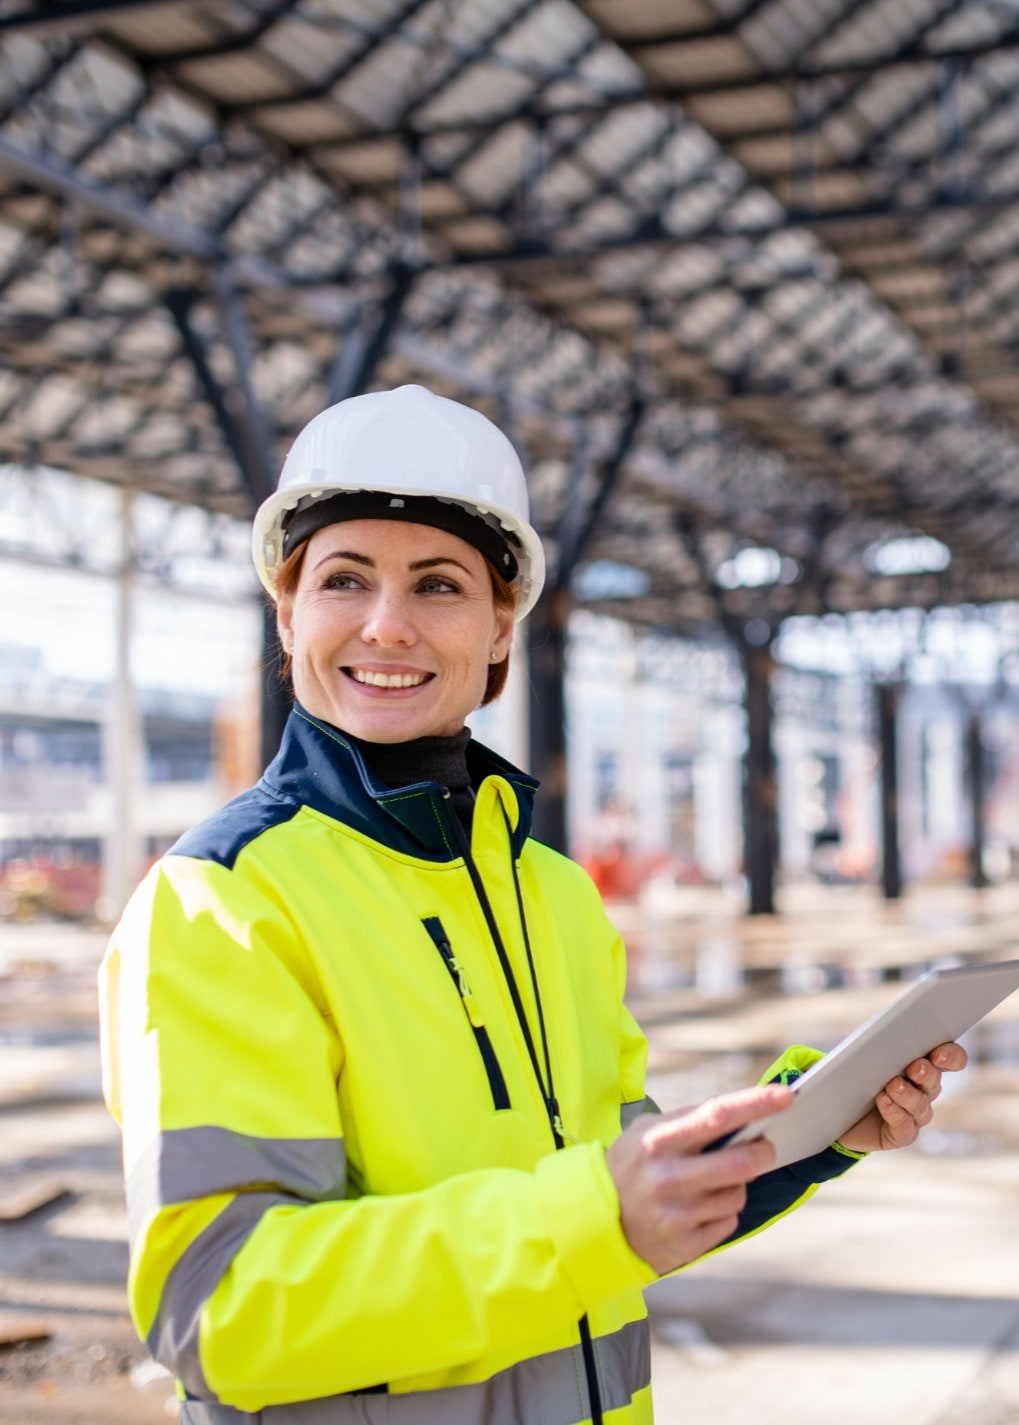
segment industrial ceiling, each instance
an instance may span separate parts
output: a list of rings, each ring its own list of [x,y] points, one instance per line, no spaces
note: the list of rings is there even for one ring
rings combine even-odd
[[[1008,0],[177,0],[7,1],[0,14],[0,461],[67,470],[240,515],[270,487],[293,432],[330,400],[373,387],[417,380],[489,412],[521,445],[558,585],[591,605],[675,633],[738,619],[1019,598],[1019,6]]]

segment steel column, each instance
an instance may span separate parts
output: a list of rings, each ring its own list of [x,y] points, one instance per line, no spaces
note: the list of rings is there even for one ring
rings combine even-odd
[[[774,914],[774,887],[778,848],[777,819],[777,776],[772,734],[773,716],[771,689],[774,661],[770,645],[754,645],[743,639],[741,649],[745,680],[744,704],[747,721],[747,746],[744,765],[744,824],[745,870],[748,887],[748,913],[752,914]]]
[[[167,305],[177,325],[182,342],[255,507],[271,493],[275,483],[270,451],[271,439],[251,381],[252,344],[237,292],[226,273],[217,273],[217,295],[238,378],[241,401],[230,402],[211,367],[205,344],[190,319],[191,309],[199,294],[191,290],[175,290],[167,294]],[[267,602],[263,606],[261,650],[260,752],[263,767],[269,764],[278,749],[291,704],[289,688],[279,676],[280,656],[274,608]]]
[[[105,773],[110,790],[109,819],[103,847],[101,918],[111,924],[120,914],[141,873],[143,858],[138,826],[138,800],[143,771],[143,737],[131,667],[134,597],[134,551],[133,491],[123,489],[120,500],[120,545],[116,589],[115,674],[107,694],[108,700],[104,724],[104,751]]]
[[[880,758],[880,787],[882,842],[882,887],[885,900],[894,900],[900,897],[903,889],[899,841],[898,762],[897,732],[900,689],[896,683],[880,683],[876,689]]]
[[[597,488],[586,510],[579,517],[575,509],[567,508],[563,516],[559,542],[560,550],[556,576],[557,587],[566,589],[596,530],[610,498],[618,483],[624,463],[634,443],[645,408],[645,400],[635,392],[620,427],[615,445],[603,464]]]
[[[240,455],[239,468],[256,507],[275,490],[277,470],[273,454],[274,440],[258,398],[253,381],[254,345],[236,286],[225,268],[221,266],[216,270],[216,293],[237,376],[240,399],[236,404],[232,424],[237,433]],[[260,696],[260,755],[263,768],[271,762],[279,748],[292,703],[291,683],[280,676],[280,650],[274,606],[266,599],[263,604]],[[220,401],[217,406],[225,409],[225,402]]]
[[[554,586],[545,592],[527,619],[528,660],[531,688],[530,723],[530,769],[541,782],[541,792],[535,804],[534,833],[539,840],[563,852],[567,851],[568,839],[566,801],[567,787],[565,679],[566,671],[566,628],[570,606],[567,590]]]
[[[220,265],[215,271],[215,288],[225,334],[233,358],[239,398],[234,405],[233,424],[238,434],[242,453],[241,473],[255,503],[259,504],[275,491],[278,469],[274,453],[274,439],[253,382],[255,347],[237,287],[225,266]]]
[[[166,304],[177,326],[184,350],[190,361],[205,395],[216,417],[220,430],[253,498],[254,492],[245,474],[245,452],[241,433],[224,393],[209,363],[204,343],[190,320],[191,307],[199,295],[191,289],[172,289],[165,295]]]
[[[644,408],[644,401],[635,394],[621,424],[616,443],[602,466],[597,487],[586,509],[568,506],[559,527],[559,557],[553,578],[527,620],[529,670],[532,692],[530,711],[530,766],[543,785],[536,804],[535,833],[539,839],[565,853],[568,849],[567,789],[566,668],[567,628],[571,607],[570,580],[596,530],[637,433]],[[578,494],[583,482],[581,466],[588,446],[581,440],[576,448],[570,485]]]
[[[405,305],[419,273],[416,267],[403,262],[395,262],[390,270],[390,287],[373,320],[362,308],[355,312],[345,334],[334,366],[327,404],[333,404],[349,397],[365,393],[373,380],[377,369],[389,349]]]
[[[970,822],[969,873],[969,884],[975,888],[984,888],[988,883],[984,867],[985,825],[986,758],[983,740],[983,718],[979,712],[973,711],[968,718],[965,733],[965,759]]]

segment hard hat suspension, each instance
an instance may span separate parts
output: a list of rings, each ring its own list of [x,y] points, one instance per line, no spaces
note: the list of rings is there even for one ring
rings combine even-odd
[[[295,548],[319,529],[335,523],[364,519],[384,519],[432,526],[463,539],[481,552],[509,584],[518,573],[518,560],[510,546],[514,544],[519,548],[521,543],[514,533],[492,525],[480,514],[473,513],[460,504],[432,496],[392,495],[382,491],[366,490],[338,493],[325,498],[310,498],[287,515],[284,522],[283,559],[288,558]]]

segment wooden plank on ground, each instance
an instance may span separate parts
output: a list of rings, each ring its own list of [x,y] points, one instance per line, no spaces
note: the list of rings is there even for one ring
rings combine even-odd
[[[59,1178],[46,1177],[25,1183],[15,1184],[4,1190],[0,1188],[0,1223],[18,1221],[63,1196],[68,1190],[65,1184]]]
[[[36,1318],[5,1317],[0,1314],[0,1348],[8,1347],[30,1342],[46,1340],[53,1334],[46,1321]]]

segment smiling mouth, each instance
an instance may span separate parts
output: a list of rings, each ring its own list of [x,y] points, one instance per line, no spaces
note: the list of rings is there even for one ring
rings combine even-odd
[[[401,689],[421,686],[433,676],[428,673],[384,673],[347,667],[344,670],[352,679],[360,684],[385,689]]]

